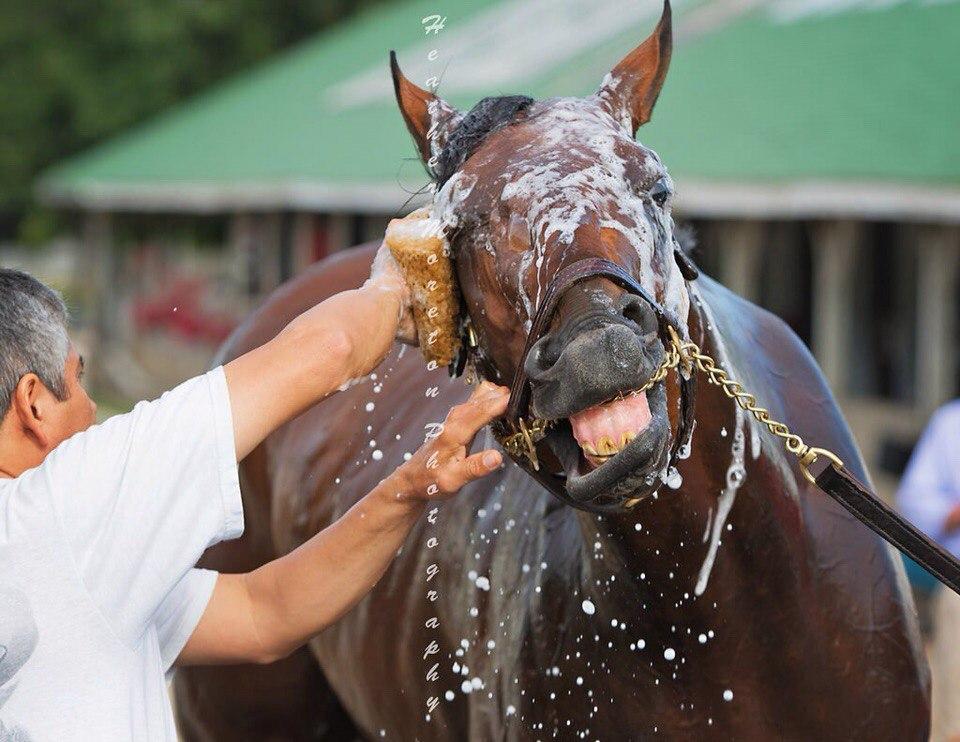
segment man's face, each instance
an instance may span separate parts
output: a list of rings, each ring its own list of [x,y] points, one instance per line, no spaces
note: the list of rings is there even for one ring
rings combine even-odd
[[[96,405],[90,398],[82,384],[84,366],[83,359],[72,345],[65,366],[65,382],[67,394],[64,400],[56,404],[50,420],[50,433],[53,440],[51,450],[71,436],[88,428],[95,423]]]

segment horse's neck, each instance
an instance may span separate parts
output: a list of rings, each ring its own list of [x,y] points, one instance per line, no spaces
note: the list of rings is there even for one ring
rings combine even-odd
[[[778,521],[796,516],[797,506],[776,475],[782,465],[770,441],[760,444],[765,433],[717,387],[710,385],[702,375],[698,380],[695,428],[689,457],[677,462],[677,474],[668,475],[657,493],[626,514],[600,517],[580,514],[580,523],[586,547],[588,567],[585,571],[594,588],[606,584],[613,575],[618,588],[609,591],[632,603],[639,601],[647,617],[660,616],[659,630],[670,633],[680,620],[689,627],[690,617],[702,613],[715,618],[724,605],[736,610],[729,596],[756,588],[757,573],[747,566],[754,548],[774,559],[789,560],[796,543]],[[717,332],[715,319],[701,314],[691,321],[691,336],[709,354],[735,375],[738,371]]]

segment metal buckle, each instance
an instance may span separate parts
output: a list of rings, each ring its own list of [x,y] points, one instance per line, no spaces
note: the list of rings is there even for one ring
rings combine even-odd
[[[536,451],[536,444],[544,438],[551,425],[551,421],[537,419],[532,421],[529,428],[523,418],[518,418],[517,427],[511,426],[514,432],[506,436],[500,441],[507,453],[515,457],[524,456],[535,471],[539,471],[539,461]]]

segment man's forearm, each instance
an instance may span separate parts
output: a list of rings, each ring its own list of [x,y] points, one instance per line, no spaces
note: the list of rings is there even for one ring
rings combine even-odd
[[[362,288],[337,294],[297,317],[271,341],[231,362],[225,368],[233,414],[238,461],[243,458],[271,432],[335,391],[349,380],[369,373],[385,356],[392,344],[398,327],[400,301],[396,292],[379,288],[373,283]]]
[[[502,462],[502,453],[492,450],[468,453],[478,430],[505,412],[510,391],[483,381],[466,401],[454,407],[443,421],[442,432],[426,441],[414,455],[337,521],[290,554],[247,574],[221,574],[202,618],[179,657],[180,665],[240,662],[270,662],[288,654],[351,608],[381,577],[429,501],[448,497],[467,484],[494,471]]]
[[[251,612],[257,635],[263,638],[266,659],[280,658],[287,655],[349,611],[380,579],[424,509],[423,501],[396,498],[402,486],[391,476],[363,498],[338,521],[289,554],[244,576],[252,607]]]
[[[361,288],[342,292],[331,297],[291,322],[278,339],[287,333],[291,336],[286,352],[292,356],[291,361],[298,361],[303,365],[304,355],[313,346],[318,352],[317,359],[328,378],[322,390],[328,393],[351,379],[364,376],[377,366],[389,350],[396,336],[399,320],[400,302],[396,293],[369,283]],[[346,358],[336,357],[332,363],[324,363],[322,356],[324,336],[344,335],[347,352]],[[311,364],[305,364],[304,375],[310,376]]]

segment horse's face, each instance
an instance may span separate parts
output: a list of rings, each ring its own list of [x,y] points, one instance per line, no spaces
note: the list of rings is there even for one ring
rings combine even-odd
[[[655,33],[610,73],[597,94],[584,99],[564,98],[536,102],[523,98],[486,99],[464,116],[407,82],[394,70],[398,95],[408,125],[441,182],[434,210],[448,225],[460,287],[491,372],[504,384],[522,363],[532,383],[531,410],[536,416],[557,421],[547,441],[546,465],[566,472],[568,495],[583,502],[604,494],[621,499],[643,496],[659,487],[668,461],[672,437],[665,386],[661,382],[645,393],[635,393],[657,369],[665,353],[654,313],[646,303],[602,277],[581,282],[565,291],[547,333],[522,357],[532,318],[552,277],[565,266],[583,258],[602,257],[623,267],[663,306],[683,322],[688,312],[687,295],[676,263],[670,209],[673,185],[657,154],[633,140],[636,127],[649,118],[671,54],[668,5]]]

